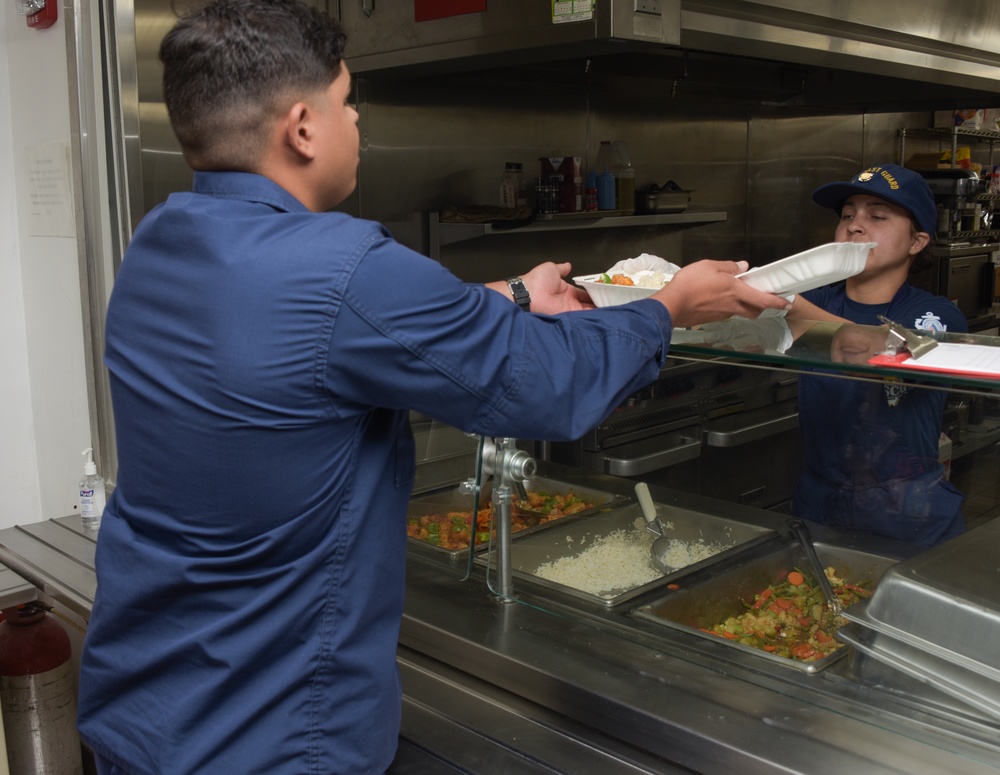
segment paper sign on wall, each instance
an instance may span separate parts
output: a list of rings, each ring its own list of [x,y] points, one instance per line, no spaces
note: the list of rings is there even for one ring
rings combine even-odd
[[[469,13],[486,11],[486,0],[414,0],[415,21],[419,22],[459,15]]]
[[[593,15],[593,10],[596,0],[552,0],[552,23],[560,23],[587,20],[592,19]]]
[[[76,237],[76,227],[69,172],[69,149],[66,144],[53,143],[39,146],[30,146],[25,149],[29,198],[29,233],[34,236]]]

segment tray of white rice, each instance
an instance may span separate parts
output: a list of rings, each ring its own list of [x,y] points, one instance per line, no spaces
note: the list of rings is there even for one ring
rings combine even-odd
[[[666,574],[652,565],[651,548],[656,535],[648,531],[638,503],[630,503],[606,513],[596,514],[563,524],[553,524],[550,529],[511,543],[513,575],[533,584],[610,608],[667,584],[707,566],[777,537],[773,530],[695,511],[656,504],[671,544],[663,556],[664,563],[675,570]]]

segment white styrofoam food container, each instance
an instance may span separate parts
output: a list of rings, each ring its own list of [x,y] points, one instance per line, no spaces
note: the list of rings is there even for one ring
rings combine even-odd
[[[649,297],[655,293],[657,289],[618,285],[614,285],[600,282],[601,274],[573,277],[575,283],[587,291],[596,307],[601,307],[618,305]]]
[[[876,247],[878,243],[829,243],[750,270],[737,276],[749,285],[760,290],[780,295],[795,294],[840,281],[859,273],[864,269],[870,250]]]
[[[608,284],[600,281],[602,274],[612,275],[625,274],[638,282],[643,275],[654,274],[662,274],[667,282],[681,267],[651,254],[644,253],[636,257],[620,261],[603,273],[573,277],[574,282],[586,290],[597,307],[613,306],[646,298],[657,292],[658,288],[654,288]]]

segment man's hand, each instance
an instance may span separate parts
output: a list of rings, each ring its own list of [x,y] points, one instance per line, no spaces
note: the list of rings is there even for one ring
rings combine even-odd
[[[530,312],[546,314],[556,314],[568,311],[590,309],[594,307],[586,291],[570,284],[564,279],[571,274],[572,268],[570,262],[562,263],[544,262],[520,276],[530,296]],[[510,292],[505,281],[487,283],[488,287],[510,298]]]
[[[531,298],[531,311],[546,314],[557,314],[561,312],[588,309],[592,309],[594,305],[585,291],[568,283],[565,278],[569,277],[573,267],[569,262],[561,263],[545,262],[535,267],[522,277]]]
[[[734,276],[747,270],[747,262],[700,260],[682,268],[667,285],[652,297],[664,304],[670,312],[675,327],[689,327],[738,315],[747,318],[757,318],[764,309],[787,309],[791,306],[787,300],[779,296],[754,289]]]

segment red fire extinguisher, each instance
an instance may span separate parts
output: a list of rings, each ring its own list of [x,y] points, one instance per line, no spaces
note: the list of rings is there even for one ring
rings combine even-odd
[[[46,608],[37,602],[2,610],[4,620],[0,625],[0,700],[11,775],[82,775],[83,769],[80,741],[76,728],[76,685],[70,640],[64,628],[46,613]]]

